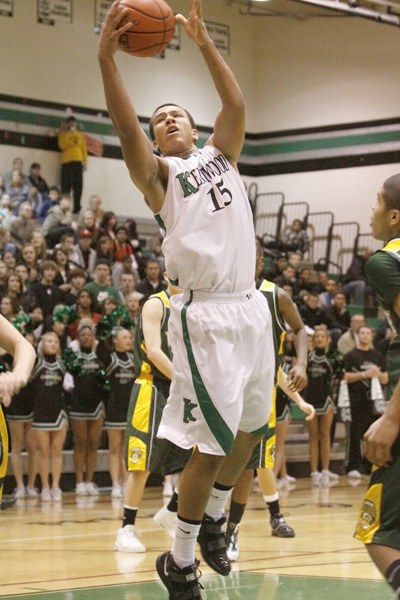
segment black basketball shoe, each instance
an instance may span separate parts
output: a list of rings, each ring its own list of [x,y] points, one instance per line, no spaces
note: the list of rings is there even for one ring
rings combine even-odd
[[[197,540],[200,546],[202,555],[206,563],[215,571],[223,576],[227,576],[231,570],[231,564],[227,554],[226,534],[221,530],[226,520],[225,515],[216,522],[205,514],[203,519]]]
[[[201,594],[200,590],[204,588],[198,581],[201,574],[198,569],[199,561],[196,560],[195,563],[182,569],[177,566],[173,559],[171,551],[168,551],[159,556],[156,560],[156,569],[158,574],[168,591],[170,600],[188,600],[192,599],[201,600]]]

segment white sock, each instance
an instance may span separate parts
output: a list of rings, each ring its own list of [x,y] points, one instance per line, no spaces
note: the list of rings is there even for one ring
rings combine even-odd
[[[268,503],[270,503],[279,500],[279,494],[277,491],[275,494],[268,496],[264,495],[263,497],[265,502]]]
[[[232,489],[226,490],[220,490],[213,487],[211,491],[210,495],[205,511],[207,515],[216,521],[220,519],[224,513],[224,509],[227,502],[232,492]]]
[[[198,534],[200,529],[201,523],[191,524],[193,523],[188,523],[177,518],[175,530],[175,536],[172,548],[172,555],[175,562],[180,569],[195,563],[195,550]]]

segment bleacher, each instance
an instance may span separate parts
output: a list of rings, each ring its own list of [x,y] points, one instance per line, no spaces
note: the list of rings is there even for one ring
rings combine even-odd
[[[301,220],[310,240],[310,250],[305,256],[300,266],[309,268],[316,280],[318,270],[326,270],[330,278],[340,281],[357,253],[362,253],[368,248],[376,250],[382,247],[382,243],[374,239],[371,233],[361,233],[358,222],[336,222],[333,212],[310,212],[309,205],[305,202],[287,203],[282,192],[259,193],[257,183],[249,185],[248,194],[252,207],[256,235],[262,242],[264,246],[271,240],[282,242],[294,218]],[[295,421],[290,424],[285,446],[287,463],[291,474],[298,476],[309,476],[309,437],[307,427],[304,421]],[[331,459],[336,465],[336,470],[342,472],[345,458],[346,446],[346,426],[342,423],[336,423]],[[350,314],[365,314],[367,323],[374,328],[378,327],[385,315],[375,305],[372,310],[362,305],[348,304]],[[265,250],[265,269],[269,268],[273,260],[273,253]]]

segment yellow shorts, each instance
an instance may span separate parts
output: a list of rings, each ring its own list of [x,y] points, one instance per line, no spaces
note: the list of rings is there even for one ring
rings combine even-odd
[[[3,486],[7,470],[8,458],[8,435],[6,423],[2,407],[0,405],[0,503],[2,498]]]

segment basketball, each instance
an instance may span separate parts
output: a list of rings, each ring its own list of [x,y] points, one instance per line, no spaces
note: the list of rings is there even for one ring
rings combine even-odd
[[[119,48],[131,55],[141,57],[150,57],[159,54],[165,50],[174,34],[175,28],[175,17],[169,5],[163,0],[122,0],[120,5],[129,9],[128,19],[132,22],[131,28],[119,38]]]

